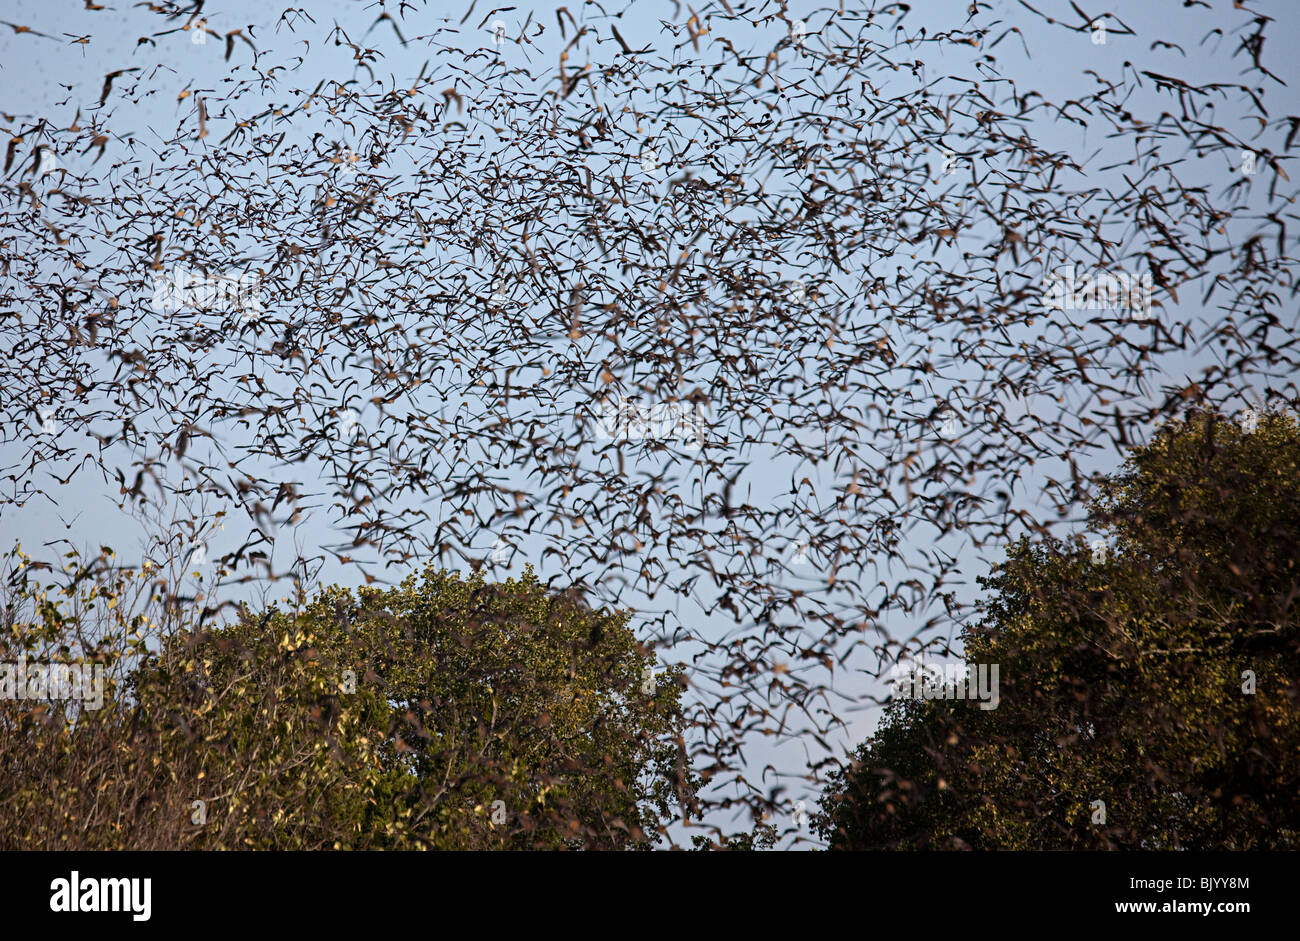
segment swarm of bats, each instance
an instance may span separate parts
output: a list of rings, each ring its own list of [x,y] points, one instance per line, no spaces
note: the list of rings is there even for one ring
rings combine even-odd
[[[638,628],[664,661],[689,664],[690,763],[705,776],[695,817],[788,822],[791,797],[810,794],[882,695],[876,679],[902,654],[949,642],[968,613],[973,582],[1017,535],[1057,532],[1075,518],[1092,474],[1187,404],[1296,397],[1294,191],[1288,175],[1300,115],[1265,51],[1266,4],[1169,6],[1169,36],[1145,35],[1113,14],[1064,3],[973,2],[940,29],[906,4],[873,0],[797,11],[773,0],[617,10],[591,0],[566,9],[469,9],[459,21],[434,4],[385,2],[356,26],[296,8],[259,27],[239,24],[210,3],[160,3],[117,12],[87,3],[87,17],[127,17],[144,32],[134,50],[12,23],[0,47],[73,45],[108,58],[102,83],[71,85],[53,112],[10,115],[0,195],[0,522],[28,503],[74,509],[101,492],[124,506],[194,500],[225,510],[227,593],[207,597],[205,616],[219,620],[249,583],[280,583],[311,565],[352,583],[393,582],[430,560],[454,569],[532,565],[555,586],[636,611]],[[1096,303],[1098,279],[1122,274],[1149,287]],[[194,80],[175,65],[197,57],[226,78]],[[1069,267],[1072,293],[1052,307],[1048,287]],[[1054,68],[1062,48],[1084,65]]]

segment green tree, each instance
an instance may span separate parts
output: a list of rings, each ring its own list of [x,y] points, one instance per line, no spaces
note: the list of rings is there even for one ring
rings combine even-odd
[[[520,579],[496,584],[430,569],[389,591],[326,589],[298,614],[272,609],[201,637],[177,639],[157,668],[191,676],[191,731],[204,746],[183,745],[205,774],[223,781],[251,773],[257,784],[215,796],[209,812],[242,821],[239,842],[273,846],[328,843],[357,847],[504,848],[645,848],[657,841],[678,808],[689,806],[698,783],[685,767],[680,669],[659,670],[627,625],[629,613],[592,609],[578,595],[549,593],[530,570]],[[153,686],[171,697],[175,684],[170,676]]]
[[[982,585],[991,592],[979,621],[962,632],[968,662],[1000,664],[999,708],[983,711],[962,700],[895,700],[888,705],[879,729],[830,780],[816,825],[832,848],[1126,848],[1236,849],[1300,847],[1300,673],[1297,665],[1300,525],[1300,426],[1290,414],[1264,414],[1255,427],[1200,410],[1159,430],[1148,445],[1132,449],[1120,473],[1103,480],[1088,512],[1092,530],[1105,536],[1101,547],[1084,539],[1020,541]]]
[[[0,802],[21,848],[396,849],[649,848],[693,802],[699,782],[685,764],[681,668],[659,669],[628,626],[629,612],[591,608],[578,594],[549,592],[531,572],[499,584],[429,569],[390,590],[327,588],[294,610],[243,611],[221,629],[173,631],[151,650],[134,645],[135,664],[99,711],[68,720],[59,704],[5,703],[0,723],[0,765],[12,772],[0,785]],[[54,644],[78,624],[41,595],[32,619],[10,626],[13,642]]]

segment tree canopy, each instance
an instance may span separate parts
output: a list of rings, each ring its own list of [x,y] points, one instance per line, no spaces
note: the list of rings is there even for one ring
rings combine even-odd
[[[158,651],[146,652],[101,713],[46,717],[42,733],[6,721],[3,754],[15,770],[0,801],[10,822],[5,840],[93,847],[313,848],[620,848],[653,846],[669,823],[692,805],[698,782],[685,765],[680,670],[658,668],[627,626],[628,613],[590,607],[579,595],[548,593],[532,573],[497,584],[429,568],[388,590],[327,588],[300,609],[245,610],[227,627],[173,633]],[[107,746],[115,760],[95,764],[92,753]],[[16,625],[10,637],[35,635],[31,624]],[[25,709],[19,703],[3,703],[10,717]]]
[[[833,848],[1006,848],[1239,849],[1300,847],[1300,505],[1300,426],[1292,414],[1267,414],[1246,425],[1199,410],[1160,429],[1148,444],[1132,448],[1121,471],[1102,482],[1087,519],[1102,540],[1021,540],[983,584],[989,593],[980,619],[963,632],[967,661],[1001,665],[1001,697],[997,709],[982,710],[958,699],[893,699],[877,732],[856,751],[825,793],[817,826]]]

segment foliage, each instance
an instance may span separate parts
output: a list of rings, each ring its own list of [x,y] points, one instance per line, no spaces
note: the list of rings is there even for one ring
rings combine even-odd
[[[9,771],[0,789],[8,845],[32,848],[618,848],[651,846],[699,785],[685,767],[678,668],[650,677],[652,655],[637,643],[624,612],[591,609],[576,595],[549,593],[529,570],[521,579],[492,584],[479,575],[466,579],[430,568],[390,590],[326,588],[299,610],[248,610],[220,629],[171,632],[152,648],[137,649],[135,665],[100,711],[66,715],[67,703],[2,702],[2,756]],[[31,619],[10,624],[10,638],[55,637],[69,622],[47,603]]]
[[[726,851],[752,851],[772,849],[776,845],[777,835],[774,827],[758,823],[751,832],[722,836],[716,843],[707,836],[696,835],[691,838],[694,851],[701,852],[725,850]]]
[[[824,794],[818,830],[834,848],[1011,848],[1235,849],[1300,848],[1300,672],[1297,668],[1300,518],[1294,483],[1300,476],[1300,425],[1289,414],[1265,414],[1254,431],[1199,410],[1162,428],[1149,444],[1132,449],[1120,473],[1103,481],[1088,513],[1092,525],[1108,536],[1104,554],[1076,539],[1019,542],[983,585],[992,592],[980,621],[963,632],[968,662],[1001,664],[1000,707],[984,712],[961,700],[896,700],[889,705],[878,733],[861,746]]]

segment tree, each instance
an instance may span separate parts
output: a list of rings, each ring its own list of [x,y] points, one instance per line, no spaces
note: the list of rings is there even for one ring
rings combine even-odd
[[[29,812],[40,815],[41,787],[60,767],[88,768],[74,792],[55,792],[48,799],[71,799],[88,847],[307,848],[646,848],[656,843],[678,808],[690,807],[698,782],[685,770],[679,668],[652,671],[653,658],[627,627],[629,612],[590,608],[579,595],[549,593],[531,572],[500,584],[429,569],[390,590],[327,588],[298,610],[243,610],[236,621],[219,629],[180,631],[140,662],[105,716],[44,733],[45,761],[25,766],[25,780],[13,783]],[[110,741],[116,761],[97,764],[84,758]]]
[[[1001,703],[988,711],[956,699],[894,700],[877,733],[860,747],[823,796],[817,827],[833,848],[1127,848],[1234,849],[1300,848],[1300,670],[1297,666],[1300,512],[1294,489],[1300,476],[1300,424],[1289,414],[1270,414],[1241,426],[1210,412],[1196,411],[1159,429],[1149,444],[1132,449],[1120,473],[1103,480],[1087,515],[1105,543],[1021,540],[983,586],[992,591],[980,621],[963,632],[968,661],[1001,666]]]

